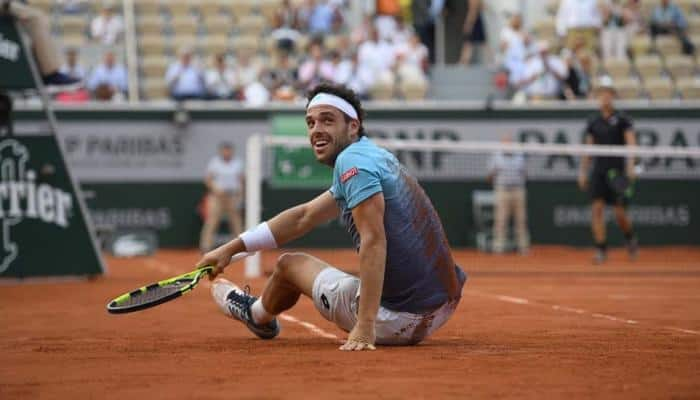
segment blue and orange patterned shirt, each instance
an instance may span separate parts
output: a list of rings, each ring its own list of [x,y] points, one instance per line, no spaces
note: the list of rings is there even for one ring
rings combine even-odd
[[[431,202],[415,178],[411,176],[391,153],[377,146],[365,136],[341,151],[336,161],[333,174],[333,182],[330,190],[341,210],[341,218],[351,236],[355,246],[359,251],[361,239],[352,217],[352,209],[365,200],[379,192],[383,193],[385,204],[384,224],[387,243],[387,257],[381,305],[390,310],[402,312],[420,313],[434,310],[453,297],[459,297],[467,275],[453,261],[448,243],[440,219]],[[457,281],[457,291],[450,296],[448,289],[450,282],[454,282],[455,273]]]

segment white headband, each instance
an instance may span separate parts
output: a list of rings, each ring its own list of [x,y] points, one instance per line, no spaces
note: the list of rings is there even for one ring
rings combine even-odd
[[[357,120],[359,119],[356,111],[352,105],[341,97],[328,93],[320,92],[308,103],[307,109],[317,106],[322,105],[327,105],[332,106],[338,109],[351,118]]]

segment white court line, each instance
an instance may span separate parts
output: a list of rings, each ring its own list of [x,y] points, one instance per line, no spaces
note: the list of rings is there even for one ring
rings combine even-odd
[[[620,318],[612,315],[589,312],[585,310],[561,305],[551,305],[551,310],[573,313],[580,315],[587,315],[593,318],[607,319],[608,320],[621,323],[628,325],[637,325],[641,323],[635,320]],[[529,300],[524,298],[494,294],[472,290],[465,290],[465,293],[468,294],[495,299],[506,302],[523,305],[540,306],[548,307],[547,305]],[[698,331],[668,326],[663,329],[671,330],[687,334],[700,335],[700,331]]]
[[[280,314],[279,318],[283,320],[297,324],[305,328],[314,334],[321,337],[338,341],[342,343],[342,340],[337,336],[324,330],[313,324],[299,319],[288,314]],[[176,269],[170,265],[154,258],[145,259],[147,265],[165,273],[174,273]],[[211,288],[211,284],[209,280],[201,280],[200,284],[207,288]]]
[[[341,341],[339,337],[320,328],[313,324],[299,319],[295,317],[288,314],[280,314],[279,318],[286,321],[298,324],[315,334],[321,337],[338,341]]]
[[[673,327],[666,327],[666,329],[667,329],[688,334],[699,335],[700,335],[700,331],[691,330]]]

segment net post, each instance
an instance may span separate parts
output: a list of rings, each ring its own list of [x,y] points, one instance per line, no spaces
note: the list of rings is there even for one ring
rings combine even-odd
[[[250,229],[256,226],[261,222],[262,208],[261,200],[262,182],[262,172],[263,138],[262,134],[254,134],[248,140],[246,146],[246,192],[245,223],[246,229]],[[259,252],[250,256],[245,259],[245,265],[244,274],[246,278],[255,278],[261,276],[261,257]]]

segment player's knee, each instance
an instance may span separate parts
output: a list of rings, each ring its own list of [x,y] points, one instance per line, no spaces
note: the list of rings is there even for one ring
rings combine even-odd
[[[304,253],[297,253],[293,252],[291,253],[284,253],[278,258],[275,270],[275,274],[276,273],[283,275],[287,274],[298,265],[306,260],[306,256]]]

